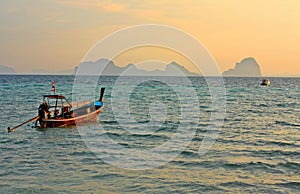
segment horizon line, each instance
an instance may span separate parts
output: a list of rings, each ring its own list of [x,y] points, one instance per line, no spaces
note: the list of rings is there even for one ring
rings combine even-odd
[[[261,78],[265,77],[270,78],[300,78],[300,75],[271,75],[253,76],[228,76],[220,75],[222,76],[216,75],[206,75],[208,76],[200,75],[187,75],[187,77],[214,77],[233,78]],[[74,74],[60,74],[42,73],[37,74],[33,73],[0,73],[0,76],[10,76],[19,75],[38,76],[77,76]],[[133,77],[143,76],[156,77],[154,76],[161,77],[183,77],[185,76],[167,75],[128,75],[125,77]],[[78,76],[100,76],[98,75],[92,75],[78,74]],[[120,75],[115,75],[111,74],[113,75],[99,75],[102,76],[111,76],[116,77]]]

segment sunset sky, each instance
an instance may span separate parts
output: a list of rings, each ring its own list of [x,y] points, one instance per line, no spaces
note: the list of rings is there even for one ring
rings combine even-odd
[[[79,64],[89,49],[108,34],[126,27],[143,24],[160,24],[172,26],[183,30],[197,38],[209,51],[216,60],[221,71],[234,67],[236,63],[247,57],[254,57],[259,64],[264,75],[279,75],[300,76],[300,0],[294,0],[211,0],[161,0],[157,1],[141,0],[118,0],[114,1],[98,0],[1,0],[0,4],[0,65],[13,67],[17,72],[27,73],[33,70],[44,69],[51,72],[68,70]],[[128,61],[118,60],[117,65],[124,66]],[[190,64],[180,64],[191,70]]]

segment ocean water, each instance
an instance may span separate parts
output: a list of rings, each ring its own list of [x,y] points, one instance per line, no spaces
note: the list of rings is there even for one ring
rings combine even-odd
[[[259,87],[260,78],[224,78],[226,93],[226,113],[223,126],[215,128],[215,141],[206,153],[199,153],[199,149],[211,124],[211,116],[216,110],[211,102],[212,95],[204,78],[198,77],[189,78],[191,85],[182,87],[183,79],[174,77],[154,78],[134,84],[139,78],[126,78],[118,82],[118,77],[101,77],[96,88],[92,86],[94,78],[85,78],[84,83],[77,91],[73,90],[74,76],[65,76],[0,75],[0,97],[1,101],[0,122],[0,193],[172,193],[299,193],[300,187],[300,78],[271,78],[271,87]],[[84,100],[98,99],[100,87],[105,86],[105,109],[99,116],[99,125],[92,125],[75,128],[56,128],[40,130],[31,128],[31,124],[22,126],[12,133],[7,133],[7,128],[17,125],[37,115],[37,109],[42,100],[42,94],[50,94],[52,80],[56,82],[57,93],[63,94],[69,99]],[[176,142],[183,147],[167,147],[165,143],[171,141],[177,134],[184,135],[184,142]],[[159,148],[156,155],[149,151]],[[196,94],[196,101],[191,94]]]

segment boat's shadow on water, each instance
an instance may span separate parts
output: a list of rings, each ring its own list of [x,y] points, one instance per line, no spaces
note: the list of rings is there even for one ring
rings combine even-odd
[[[35,128],[31,130],[34,132],[38,132],[42,135],[53,136],[59,136],[63,138],[65,137],[67,138],[70,134],[74,135],[79,136],[79,133],[76,126],[67,126],[69,127],[57,128]]]

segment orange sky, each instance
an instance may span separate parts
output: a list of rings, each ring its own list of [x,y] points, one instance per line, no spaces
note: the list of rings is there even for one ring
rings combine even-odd
[[[255,58],[260,65],[264,75],[292,75],[300,76],[300,23],[300,0],[267,0],[263,1],[255,0],[185,0],[162,0],[158,1],[140,0],[115,1],[97,0],[32,0],[22,1],[12,0],[0,2],[0,64],[13,67],[19,72],[30,72],[34,69],[45,69],[49,71],[64,71],[78,65],[88,51],[94,44],[110,33],[128,26],[151,23],[169,25],[183,30],[197,38],[210,52],[216,60],[221,71],[234,67],[235,63],[240,61],[244,58],[251,56]],[[118,60],[117,64],[123,66],[127,61]],[[185,66],[192,71],[192,67],[188,64],[180,64]]]

